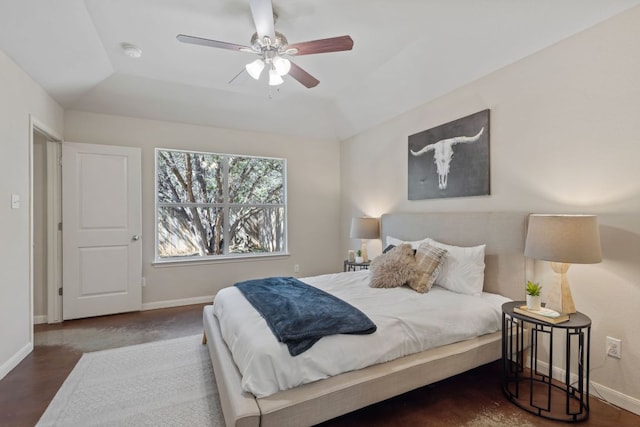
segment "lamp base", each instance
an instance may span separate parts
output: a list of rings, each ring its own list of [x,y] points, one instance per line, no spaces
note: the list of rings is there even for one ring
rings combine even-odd
[[[363,239],[362,241],[361,250],[363,261],[365,263],[369,261],[368,258],[367,247],[367,243],[366,239]]]
[[[548,300],[546,306],[548,308],[562,313],[569,314],[576,313],[576,311],[569,284],[567,276],[567,272],[571,264],[563,263],[551,262],[551,269],[560,276],[558,281],[554,283],[548,296]]]

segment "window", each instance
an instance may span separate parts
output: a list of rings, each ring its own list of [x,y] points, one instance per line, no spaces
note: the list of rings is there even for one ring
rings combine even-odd
[[[156,260],[205,259],[287,253],[286,230],[286,163],[284,159],[156,149]]]

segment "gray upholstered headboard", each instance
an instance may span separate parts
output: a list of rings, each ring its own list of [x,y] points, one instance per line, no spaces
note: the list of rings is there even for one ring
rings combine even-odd
[[[386,237],[390,236],[404,240],[418,240],[428,237],[444,243],[459,246],[471,246],[486,244],[484,291],[498,293],[514,299],[523,299],[526,273],[524,247],[528,214],[513,212],[468,213],[458,212],[454,213],[410,213],[384,214],[381,218],[382,247],[386,247]]]

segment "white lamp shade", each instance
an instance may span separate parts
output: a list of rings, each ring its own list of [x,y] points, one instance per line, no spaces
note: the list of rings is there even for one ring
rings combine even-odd
[[[259,58],[245,66],[246,70],[251,77],[257,80],[258,80],[265,65],[264,61],[263,60]]]
[[[282,78],[275,68],[272,68],[269,72],[269,84],[270,86],[274,86],[282,84],[284,82]]]
[[[350,237],[360,239],[375,239],[379,238],[379,222],[377,218],[361,217],[357,218],[352,218]]]
[[[528,229],[525,247],[525,256],[536,259],[571,264],[584,264],[597,263],[602,261],[599,231],[597,217],[593,215],[548,215],[534,214],[529,217]]]
[[[281,76],[288,74],[290,70],[291,66],[291,64],[289,60],[281,57],[280,56],[276,56],[273,60],[273,64],[278,74]]]

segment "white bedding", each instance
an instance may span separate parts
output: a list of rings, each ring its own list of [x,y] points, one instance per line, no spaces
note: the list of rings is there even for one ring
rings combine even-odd
[[[315,286],[348,302],[362,311],[377,325],[377,331],[369,335],[334,335],[323,338],[310,349],[294,358],[290,355],[286,345],[278,342],[264,320],[236,287],[230,287],[219,291],[215,298],[214,313],[220,322],[222,335],[242,376],[242,389],[260,398],[303,384],[443,345],[498,331],[501,327],[501,305],[510,299],[495,294],[485,293],[478,297],[455,293],[436,286],[428,293],[420,294],[407,287],[387,289],[369,288],[369,271],[363,271],[325,275],[300,279],[306,283]]]

